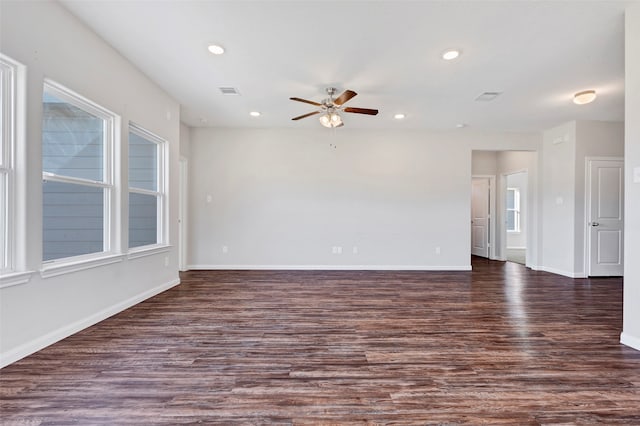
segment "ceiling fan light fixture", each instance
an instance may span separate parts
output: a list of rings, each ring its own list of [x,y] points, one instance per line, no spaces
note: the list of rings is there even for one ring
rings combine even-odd
[[[319,119],[320,123],[324,126],[328,128],[340,127],[343,123],[342,119],[341,119],[340,115],[334,112],[332,113],[327,112],[326,114],[322,115]]]
[[[574,94],[573,102],[578,105],[582,105],[587,104],[591,102],[596,99],[596,91],[594,90],[587,90],[576,93],[575,96]]]

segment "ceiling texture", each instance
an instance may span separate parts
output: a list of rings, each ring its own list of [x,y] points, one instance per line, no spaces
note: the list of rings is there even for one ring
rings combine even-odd
[[[316,117],[293,122],[291,118],[314,110],[313,106],[289,100],[293,96],[321,102],[326,97],[324,89],[330,86],[359,92],[346,106],[380,109],[377,116],[343,114],[346,129],[455,129],[457,125],[485,131],[541,131],[573,119],[623,121],[624,112],[624,9],[631,1],[515,1],[306,1],[275,1],[115,0],[111,1],[61,0],[62,4],[165,90],[181,104],[181,121],[193,127],[276,128],[322,128]],[[593,103],[580,106],[572,102],[573,93],[591,88],[599,95]],[[456,60],[444,61],[440,55],[449,48],[459,48],[463,53]],[[209,44],[220,44],[227,51],[222,55],[213,55],[206,50]],[[475,99],[484,92],[501,92],[497,99],[483,102]],[[240,95],[222,95],[219,87],[235,87]],[[402,121],[393,118],[398,112],[407,115]],[[260,117],[249,116],[250,111],[260,111]]]

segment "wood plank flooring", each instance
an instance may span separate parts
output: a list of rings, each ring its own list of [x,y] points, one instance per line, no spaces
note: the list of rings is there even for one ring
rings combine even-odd
[[[408,424],[476,425],[481,424],[640,424],[640,353],[619,344],[622,303],[622,280],[615,278],[576,280],[525,269],[522,265],[473,259],[473,272],[194,271],[183,274],[181,285],[1,370],[0,411],[2,424],[83,424],[209,424],[213,425],[258,424],[307,425]]]

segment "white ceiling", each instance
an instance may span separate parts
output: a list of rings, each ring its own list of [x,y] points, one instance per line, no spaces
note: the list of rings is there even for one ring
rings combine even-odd
[[[378,117],[344,113],[345,126],[352,128],[408,128],[451,129],[461,122],[474,129],[509,131],[540,131],[572,119],[624,120],[624,8],[633,1],[316,1],[193,1],[61,0],[66,7],[181,103],[182,121],[191,126],[322,128],[315,117],[293,122],[291,118],[314,110],[313,106],[288,100],[292,96],[321,101],[327,85],[359,92],[346,106],[380,109]],[[573,93],[587,89],[597,89],[598,97],[593,104],[578,106],[571,102]],[[439,55],[449,47],[462,48],[463,54],[455,61],[443,61]],[[474,99],[486,90],[504,93],[492,102],[479,102]],[[225,47],[227,53],[216,57],[206,50],[212,41]],[[222,96],[218,87],[237,87],[241,96]],[[406,113],[404,121],[393,120],[394,113]],[[263,114],[256,119],[248,115],[255,109]]]

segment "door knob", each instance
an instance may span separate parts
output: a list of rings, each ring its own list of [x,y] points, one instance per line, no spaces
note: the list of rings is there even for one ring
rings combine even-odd
[[[598,222],[593,222],[592,221],[591,226],[596,227],[600,225]]]

